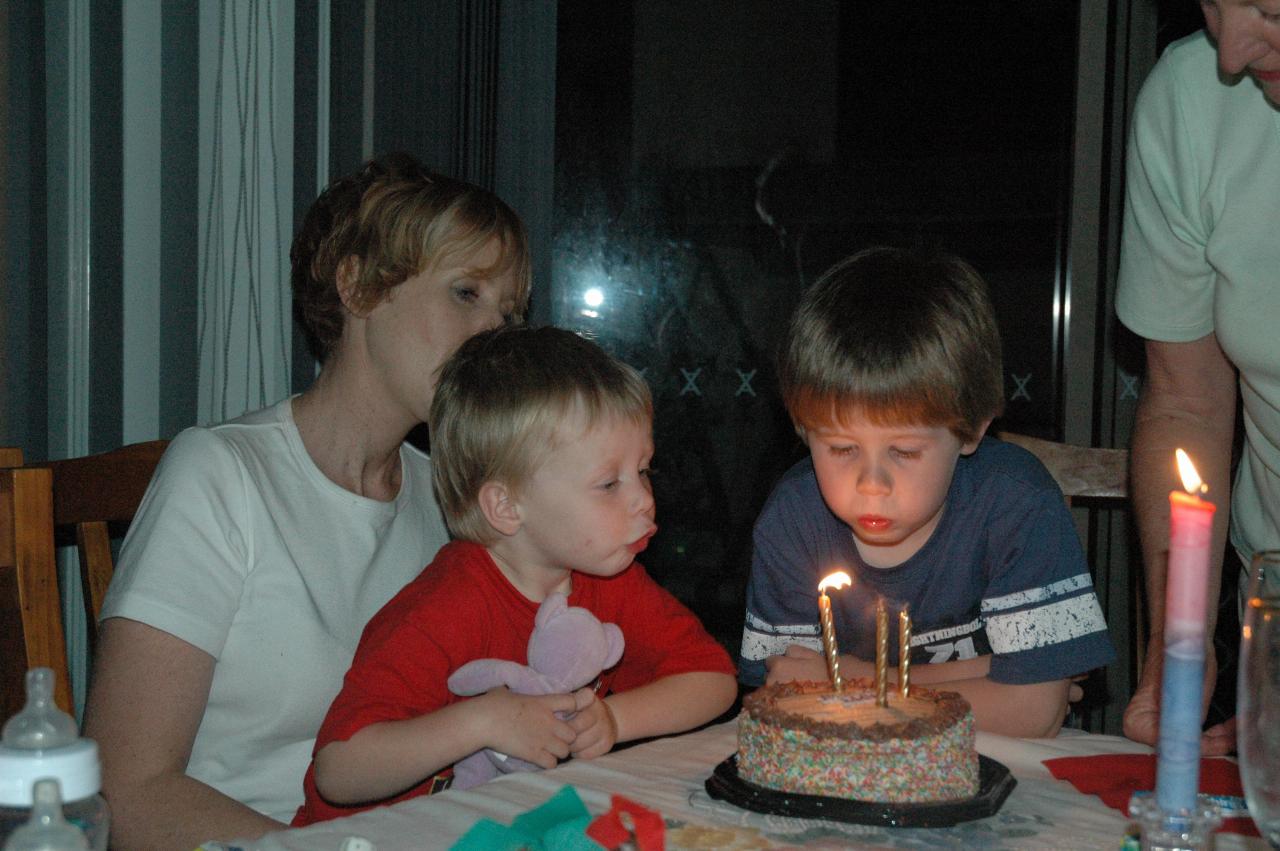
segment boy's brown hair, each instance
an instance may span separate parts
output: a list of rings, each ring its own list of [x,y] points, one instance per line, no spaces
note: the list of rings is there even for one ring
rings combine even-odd
[[[783,342],[778,375],[784,401],[798,432],[840,424],[843,416],[860,415],[879,425],[921,425],[946,427],[964,443],[978,438],[985,423],[1001,413],[1004,403],[1000,336],[984,280],[967,263],[951,255],[876,246],[854,254],[829,269],[803,296]]]
[[[652,421],[653,407],[649,386],[635,369],[609,356],[596,344],[572,332],[552,327],[502,326],[469,338],[442,368],[429,416],[434,481],[437,497],[450,530],[456,537],[489,545],[497,536],[478,504],[481,486],[495,480],[518,492],[552,450],[578,434],[565,434],[560,426],[580,411],[589,429],[611,418],[644,424]]]
[[[476,275],[485,279],[511,272],[516,282],[516,320],[524,316],[531,282],[526,232],[520,219],[508,205],[486,189],[430,171],[408,153],[392,153],[366,163],[359,172],[334,180],[309,208],[290,249],[291,279],[295,317],[304,330],[312,354],[322,363],[331,355],[342,334],[346,308],[339,293],[340,282],[351,288],[351,310],[362,312],[374,308],[396,286],[452,256],[473,254],[495,238],[500,244],[499,260],[490,268],[474,270]],[[351,281],[339,280],[351,274]]]

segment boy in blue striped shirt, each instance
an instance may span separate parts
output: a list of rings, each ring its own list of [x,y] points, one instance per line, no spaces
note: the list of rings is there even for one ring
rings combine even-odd
[[[843,569],[854,579],[851,587],[830,593],[844,677],[871,676],[874,667],[876,603],[883,598],[893,612],[906,606],[913,620],[911,682],[960,692],[970,701],[979,730],[1031,737],[1055,735],[1066,714],[1072,678],[1113,661],[1115,655],[1071,516],[1053,479],[1032,454],[984,435],[1004,405],[999,333],[984,282],[970,266],[951,256],[873,247],[835,265],[804,295],[785,338],[779,371],[783,399],[810,456],[785,473],[757,519],[738,676],[745,683],[827,679],[817,618],[817,584],[830,572]],[[896,640],[890,642],[891,664],[898,665]]]

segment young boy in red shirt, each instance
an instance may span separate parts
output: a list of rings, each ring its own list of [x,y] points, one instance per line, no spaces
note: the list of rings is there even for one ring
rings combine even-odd
[[[651,396],[642,376],[586,340],[564,329],[507,327],[481,334],[464,344],[442,371],[430,414],[434,483],[454,541],[368,623],[347,677],[320,730],[295,825],[307,824],[447,788],[454,762],[485,747],[549,768],[565,757],[593,758],[609,751],[616,742],[683,731],[714,718],[729,707],[737,694],[732,662],[691,612],[649,578],[636,559],[657,529],[648,467],[653,453]],[[526,664],[526,647],[540,601],[557,591],[623,631],[625,648],[620,662],[595,685],[570,694],[526,696],[501,687],[467,700],[449,693],[445,679],[473,659],[498,658]]]

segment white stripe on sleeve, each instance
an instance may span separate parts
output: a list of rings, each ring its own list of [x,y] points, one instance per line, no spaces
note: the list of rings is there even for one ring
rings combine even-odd
[[[766,632],[754,629],[749,625],[744,628],[740,654],[745,660],[760,661],[772,656],[783,654],[789,645],[799,645],[821,652],[822,648],[821,640],[817,635],[779,634]]]
[[[1088,573],[1083,573],[1072,577],[1043,586],[983,600],[981,606],[982,612],[988,614],[994,612],[1027,606],[1070,594],[1093,586]]]
[[[993,652],[999,654],[1018,652],[1065,642],[1094,632],[1106,630],[1106,624],[1096,598],[1089,593],[1024,611],[1007,614],[992,615],[987,618],[986,629],[988,639]]]

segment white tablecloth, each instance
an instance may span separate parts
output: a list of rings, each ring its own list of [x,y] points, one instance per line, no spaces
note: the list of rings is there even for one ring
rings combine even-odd
[[[1094,849],[1118,849],[1129,822],[1123,815],[1051,776],[1041,761],[1057,757],[1113,753],[1151,753],[1148,747],[1117,737],[1066,732],[1055,739],[1028,740],[978,733],[978,751],[1006,765],[1018,783],[997,815],[943,829],[901,829],[762,815],[709,798],[703,786],[713,767],[736,750],[736,721],[688,734],[647,743],[593,760],[570,761],[550,771],[508,775],[467,792],[452,790],[311,827],[274,833],[244,847],[267,851],[339,849],[346,837],[362,836],[382,851],[446,849],[480,819],[486,817],[508,825],[516,815],[541,805],[565,784],[573,785],[593,815],[609,810],[611,793],[618,793],[661,812],[666,821],[668,849],[873,848]],[[1218,834],[1217,849],[1266,849],[1265,842],[1230,834]]]

